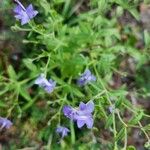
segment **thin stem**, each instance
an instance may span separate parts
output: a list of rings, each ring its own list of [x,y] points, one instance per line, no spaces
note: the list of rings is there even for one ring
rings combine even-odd
[[[123,103],[124,106],[131,111],[136,114],[138,113],[132,108],[131,108],[127,105]],[[144,113],[143,116],[150,118],[150,115]]]
[[[45,68],[44,74],[45,74],[46,76],[48,67],[50,60],[50,56],[49,54],[48,58]]]
[[[33,26],[31,22],[28,23],[32,30],[37,33],[44,36],[47,34],[43,34],[45,33],[38,31],[40,30],[35,29],[37,28]]]
[[[16,91],[16,96],[13,106],[8,110],[7,119],[11,114],[16,105],[18,105],[18,104],[19,90],[20,86],[21,85],[17,84]]]
[[[104,89],[103,91],[99,93],[92,98],[94,100],[100,98],[100,96],[104,94],[106,91]]]
[[[71,142],[73,146],[75,143],[75,137],[74,124],[72,120],[70,120],[70,124],[71,134]]]
[[[14,0],[20,7],[21,5],[21,8],[25,11],[26,10],[24,6],[23,6],[19,0]]]
[[[125,126],[124,131],[125,137],[124,146],[123,150],[126,150],[127,148],[127,128]]]
[[[102,87],[105,91],[107,99],[110,105],[113,105],[109,97],[108,92],[101,79],[99,76],[95,66],[94,65],[94,69],[96,73],[96,74],[99,78],[98,79]],[[115,112],[113,110],[112,114],[113,124],[113,129],[114,139],[116,139],[117,134],[116,125],[115,118],[116,120],[115,116]],[[117,147],[117,143],[118,142],[114,141],[114,150],[115,150],[119,149]]]
[[[118,110],[117,113],[119,119],[125,127],[129,127],[128,126],[122,119]]]
[[[47,147],[46,145],[46,150],[51,150],[51,145],[53,136],[52,133],[49,137]]]
[[[141,129],[145,135],[148,141],[150,141],[150,137],[149,136],[145,131],[145,130],[140,122],[140,120],[138,123],[141,128]]]
[[[148,141],[150,141],[150,137],[149,136],[145,131],[145,130],[139,120],[138,123],[140,127],[141,131],[142,130],[146,137]],[[124,106],[134,113],[137,114],[137,112],[132,108],[131,108],[125,104],[123,103]],[[150,116],[145,114],[146,118],[147,117]]]

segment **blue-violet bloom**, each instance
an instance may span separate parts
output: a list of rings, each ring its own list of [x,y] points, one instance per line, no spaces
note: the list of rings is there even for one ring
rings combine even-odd
[[[61,138],[63,138],[69,134],[67,133],[71,131],[67,128],[62,126],[58,126],[60,127],[57,127],[56,132],[60,134],[61,134]]]
[[[93,127],[93,122],[94,124],[92,113],[94,110],[94,105],[93,101],[89,101],[89,102],[85,104],[86,103],[81,102],[79,106],[80,107],[76,109],[69,106],[64,106],[63,111],[64,115],[68,118],[72,120],[77,122],[78,129],[79,128],[80,128],[84,126],[84,125],[88,126],[86,127],[89,128],[89,129]]]
[[[6,118],[0,117],[0,121],[1,129],[5,128],[8,129],[12,126],[12,122]]]
[[[116,112],[115,111],[115,105],[112,105],[108,107],[110,113]]]
[[[87,84],[92,81],[96,81],[96,77],[93,75],[92,75],[91,71],[87,69],[88,70],[84,70],[86,71],[82,74],[81,73],[81,77],[77,80],[77,84],[80,86],[86,85]]]
[[[15,10],[13,10],[15,14],[15,18],[19,20],[21,20],[21,25],[27,24],[28,22],[38,14],[38,11],[34,10],[33,5],[31,4],[26,8],[21,4],[22,3],[18,1],[20,0],[16,0],[14,1],[18,4],[17,5],[14,9]]]
[[[56,82],[50,79],[48,80],[46,79],[44,74],[42,74],[35,80],[35,84],[39,85],[40,87],[45,88],[43,89],[49,93],[53,92],[54,89],[56,85]]]

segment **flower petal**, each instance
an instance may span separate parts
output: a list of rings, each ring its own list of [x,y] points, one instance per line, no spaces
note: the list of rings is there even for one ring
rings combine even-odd
[[[26,13],[23,13],[21,20],[21,25],[27,24],[30,20],[30,19],[27,15]]]
[[[30,19],[31,19],[37,15],[38,13],[38,11],[34,10],[33,5],[31,4],[26,8],[26,12]]]
[[[79,109],[81,110],[85,110],[86,108],[86,104],[85,104],[82,102],[80,102]]]
[[[35,84],[39,84],[37,85],[41,86],[45,85],[46,79],[44,75],[45,74],[41,74],[35,81]]]
[[[94,110],[94,105],[93,101],[89,101],[86,105],[86,108],[88,112],[92,113]]]
[[[60,127],[57,127],[56,132],[60,134],[61,134],[62,138],[63,138],[69,134],[67,133],[71,131],[67,128],[62,126],[58,126]]]
[[[22,9],[22,7],[18,5],[12,10],[16,13],[20,13]]]
[[[64,106],[63,108],[63,112],[65,116],[71,119],[72,107],[68,106]]]
[[[86,121],[87,128],[91,129],[93,126],[93,122],[94,124],[93,118],[88,118]]]
[[[85,122],[84,120],[77,120],[77,124],[78,128],[80,128],[84,126]]]

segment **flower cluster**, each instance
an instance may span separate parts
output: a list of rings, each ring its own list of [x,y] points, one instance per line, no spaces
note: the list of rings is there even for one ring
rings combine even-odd
[[[63,111],[64,115],[68,118],[76,122],[77,122],[77,124],[78,128],[82,128],[85,124],[90,130],[93,126],[93,118],[92,113],[94,110],[94,105],[93,101],[89,101],[89,102],[85,104],[86,103],[81,102],[79,106],[79,108],[73,108],[70,106],[64,106]],[[44,75],[45,74],[41,74],[35,81],[35,85],[36,84],[43,88],[49,93],[53,92],[54,89],[56,85],[56,82],[50,79],[51,80],[47,80]],[[78,80],[78,85],[82,86],[85,85],[91,81],[95,81],[96,79],[96,77],[95,76],[91,74],[90,70],[86,70],[81,76]],[[71,131],[67,128],[62,126],[58,126],[60,127],[57,127],[56,132],[57,133],[61,134],[61,138],[63,138],[69,134],[67,133]]]
[[[53,92],[54,89],[56,85],[56,82],[50,79],[48,80],[46,79],[44,74],[42,74],[35,80],[35,84],[36,84],[45,89],[45,91],[47,91],[49,93]],[[82,86],[85,85],[91,81],[95,81],[96,79],[96,77],[95,76],[91,74],[90,70],[86,70],[77,81],[78,85]]]
[[[85,124],[89,129],[93,127],[93,118],[92,113],[94,110],[94,105],[93,101],[89,101],[89,102],[85,104],[86,103],[81,102],[78,108],[74,108],[70,106],[64,106],[63,111],[64,115],[68,118],[76,122],[78,127],[79,128],[83,127]],[[38,14],[38,11],[34,10],[34,9],[31,3],[26,9],[19,0],[14,0],[16,3],[17,4],[13,11],[14,11],[16,19],[21,21],[21,25],[22,25],[26,24]],[[42,74],[35,80],[35,84],[39,85],[39,87],[43,88],[46,92],[50,93],[53,92],[54,89],[56,85],[56,82],[51,79],[47,80],[44,74]],[[79,86],[83,86],[93,81],[96,81],[96,77],[89,71],[91,70],[85,70],[85,71],[80,77],[77,81],[77,83]],[[62,126],[58,126],[56,130],[57,133],[62,135],[60,136],[63,138],[68,135],[68,133],[71,131],[67,128]],[[2,128],[8,128],[13,124],[8,119],[4,118],[0,118],[1,129]]]
[[[93,101],[89,101],[89,102],[85,104],[82,102],[80,103],[79,108],[76,109],[69,106],[64,106],[63,111],[64,115],[68,118],[72,120],[77,122],[78,129],[79,128],[80,128],[84,126],[84,125],[88,126],[86,127],[89,128],[89,129],[93,127],[93,120],[92,113],[94,110],[94,105]]]

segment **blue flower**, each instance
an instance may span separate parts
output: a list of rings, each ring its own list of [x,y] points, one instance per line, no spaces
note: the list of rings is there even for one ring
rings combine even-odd
[[[64,106],[63,108],[63,112],[66,117],[73,120],[73,112],[76,112],[72,110],[74,109],[70,106]]]
[[[43,89],[49,93],[53,92],[54,89],[56,85],[56,82],[50,79],[48,80],[46,79],[44,74],[42,74],[35,80],[35,84],[39,85],[40,87],[45,88]]]
[[[38,14],[38,11],[34,10],[33,6],[32,5],[31,3],[26,9],[21,3],[21,2],[18,1],[20,0],[16,0],[14,1],[18,4],[17,5],[14,9],[15,10],[13,10],[15,14],[15,18],[19,20],[21,20],[21,25],[27,24],[28,22]]]
[[[1,129],[5,128],[8,129],[12,126],[12,122],[6,118],[0,117],[0,121]]]
[[[56,132],[60,134],[61,134],[61,138],[63,138],[69,134],[67,133],[71,131],[67,128],[62,126],[58,126],[60,127],[57,127]]]
[[[114,104],[108,107],[110,113],[116,112],[115,111],[116,109]]]
[[[77,80],[77,84],[80,86],[86,85],[87,84],[92,81],[96,81],[96,77],[95,76],[91,74],[90,70],[86,70],[82,75],[81,73],[81,77]]]
[[[79,108],[75,109],[69,106],[64,106],[63,111],[64,115],[68,118],[72,120],[77,122],[78,129],[79,128],[80,128],[84,126],[85,124],[87,127],[88,128],[92,128],[93,126],[93,122],[94,124],[92,113],[94,110],[94,105],[93,101],[89,101],[89,102],[85,104],[82,102],[80,103]]]

